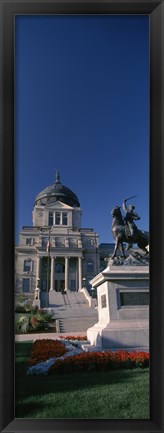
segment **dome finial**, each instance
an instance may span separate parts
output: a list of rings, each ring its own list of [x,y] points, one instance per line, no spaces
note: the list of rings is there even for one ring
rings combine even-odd
[[[55,173],[56,177],[56,183],[60,183],[60,174],[58,170],[57,169]]]

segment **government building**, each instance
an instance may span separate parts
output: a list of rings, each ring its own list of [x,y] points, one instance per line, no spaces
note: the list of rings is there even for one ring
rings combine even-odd
[[[23,226],[19,236],[19,243],[16,249],[16,292],[23,292],[28,296],[34,294],[36,288],[40,288],[40,293],[52,291],[61,292],[74,291],[79,291],[82,287],[91,288],[89,281],[105,267],[104,258],[108,249],[107,255],[110,249],[106,247],[110,245],[113,250],[113,244],[102,244],[102,258],[101,255],[101,246],[99,246],[99,241],[98,234],[91,228],[81,228],[81,222],[82,210],[77,196],[69,188],[62,185],[59,172],[56,172],[56,178],[54,183],[46,188],[37,195],[34,205],[32,215],[32,226]]]

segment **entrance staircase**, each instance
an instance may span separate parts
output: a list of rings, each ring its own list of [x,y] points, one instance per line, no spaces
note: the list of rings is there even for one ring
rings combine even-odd
[[[84,294],[79,292],[67,292],[65,295],[60,292],[50,291],[49,294],[49,307],[51,310],[55,319],[58,319],[59,323],[60,332],[66,333],[73,332],[86,332],[88,328],[92,326],[98,322],[98,316],[97,309],[93,308],[89,308],[88,302],[86,299]]]

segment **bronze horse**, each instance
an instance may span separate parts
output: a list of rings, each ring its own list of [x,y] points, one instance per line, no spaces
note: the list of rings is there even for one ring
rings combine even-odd
[[[112,225],[112,234],[114,239],[116,240],[115,244],[114,251],[111,258],[113,259],[116,255],[118,248],[120,248],[122,254],[125,259],[125,254],[124,249],[123,242],[128,243],[127,249],[129,249],[131,244],[137,244],[139,248],[140,248],[145,252],[145,256],[148,252],[146,248],[148,246],[149,242],[149,235],[147,232],[140,230],[137,229],[136,237],[132,237],[128,236],[128,232],[127,227],[124,223],[124,222],[120,208],[120,207],[116,206],[112,211],[111,213],[113,218]]]

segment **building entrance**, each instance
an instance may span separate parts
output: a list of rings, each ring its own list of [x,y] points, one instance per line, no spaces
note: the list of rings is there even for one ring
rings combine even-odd
[[[63,293],[65,289],[65,280],[55,280],[55,291],[60,292],[62,292]]]

